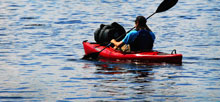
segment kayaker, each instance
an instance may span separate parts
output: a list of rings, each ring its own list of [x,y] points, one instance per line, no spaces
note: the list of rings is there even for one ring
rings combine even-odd
[[[149,28],[146,24],[147,21],[145,17],[141,16],[137,16],[139,17],[136,17],[135,24],[135,28],[137,29],[133,30],[127,34],[123,40],[118,42],[114,39],[111,40],[111,44],[112,42],[115,46],[114,49],[120,48],[121,50],[125,52],[136,51],[148,51],[152,50],[155,38],[155,35]]]

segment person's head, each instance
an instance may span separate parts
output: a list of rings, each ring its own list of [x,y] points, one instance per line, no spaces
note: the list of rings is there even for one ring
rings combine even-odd
[[[148,29],[147,25],[146,24],[147,21],[145,17],[143,16],[137,16],[135,22],[136,31],[137,30],[144,29]]]

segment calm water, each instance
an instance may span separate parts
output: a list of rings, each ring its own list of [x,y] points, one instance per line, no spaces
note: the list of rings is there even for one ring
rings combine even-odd
[[[94,30],[102,23],[107,24],[114,22],[118,22],[128,30],[133,26],[133,20],[139,15],[148,16],[154,12],[162,0],[1,0],[0,3],[0,95],[0,101],[16,101],[21,102],[25,101],[46,102],[60,102],[83,101],[163,101],[206,102],[220,102],[220,5],[220,0],[180,0],[176,6],[166,12],[156,14],[148,20],[148,24],[155,33],[157,38],[155,44],[155,50],[166,52],[170,52],[175,49],[184,56],[182,65],[172,65],[168,64],[152,65],[139,65],[131,64],[81,60],[84,53],[82,42],[85,40],[94,41],[93,34]]]

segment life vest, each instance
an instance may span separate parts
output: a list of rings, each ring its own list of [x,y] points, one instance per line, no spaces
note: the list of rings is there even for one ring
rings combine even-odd
[[[125,29],[120,25],[118,23],[114,22],[112,24],[108,25],[101,24],[100,26],[101,27],[97,29],[94,33],[94,38],[96,42],[97,43],[103,45],[107,45],[112,39],[117,39],[117,42],[118,41],[122,40],[124,38],[126,33]],[[120,39],[119,39],[116,38],[120,37]],[[123,35],[124,35],[124,36],[120,36]]]
[[[138,35],[134,41],[130,44],[131,51],[148,51],[152,50],[154,41],[150,33],[150,31],[146,30],[140,30],[139,32],[138,30]]]

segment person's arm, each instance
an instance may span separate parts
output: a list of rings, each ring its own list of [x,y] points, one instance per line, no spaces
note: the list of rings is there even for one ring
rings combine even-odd
[[[113,40],[112,38],[111,43],[115,45],[114,49],[115,49],[124,45],[123,41],[121,41],[117,42],[114,38]]]
[[[124,39],[123,37],[123,40],[118,42],[114,39],[111,40],[111,44],[112,42],[115,46],[114,49],[119,48],[117,47],[121,47],[125,44],[128,44],[135,39],[132,38],[136,38],[134,36],[138,35],[136,33],[138,32],[135,30],[133,30],[129,32],[125,37]]]

